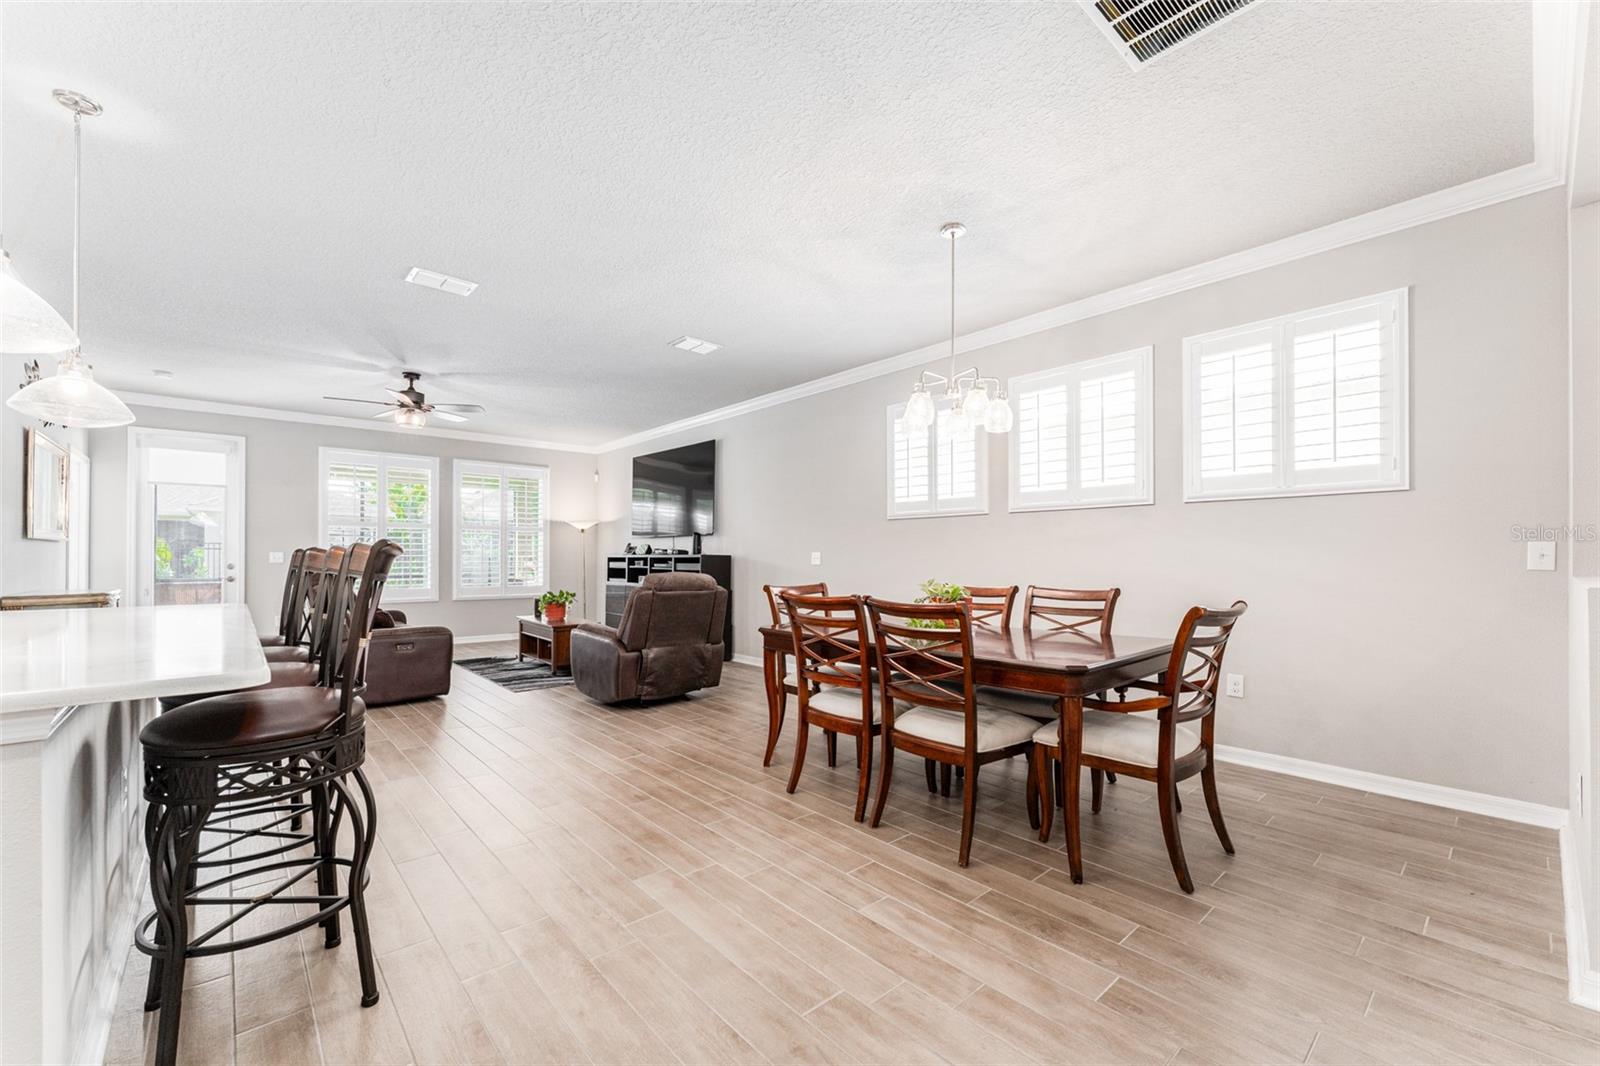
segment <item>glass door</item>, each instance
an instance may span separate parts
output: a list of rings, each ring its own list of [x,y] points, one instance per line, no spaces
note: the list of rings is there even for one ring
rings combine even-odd
[[[244,439],[219,435],[157,430],[130,430],[130,468],[135,511],[134,603],[158,606],[244,602],[243,543]]]

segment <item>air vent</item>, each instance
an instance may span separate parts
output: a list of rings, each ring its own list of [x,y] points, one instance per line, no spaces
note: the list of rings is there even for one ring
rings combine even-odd
[[[410,283],[460,296],[468,296],[478,287],[477,283],[418,267],[410,270],[404,280]]]
[[[672,347],[697,354],[709,354],[720,349],[722,345],[690,336],[685,336],[669,343]]]
[[[1156,58],[1202,35],[1228,18],[1252,6],[1252,0],[1079,0],[1080,6],[1134,70],[1140,69]]]

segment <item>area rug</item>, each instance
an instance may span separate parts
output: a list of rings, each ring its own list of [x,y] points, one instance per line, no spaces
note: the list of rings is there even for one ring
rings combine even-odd
[[[519,692],[565,686],[574,683],[571,675],[556,675],[548,664],[527,658],[519,663],[516,658],[487,657],[459,660],[455,663],[503,687]]]

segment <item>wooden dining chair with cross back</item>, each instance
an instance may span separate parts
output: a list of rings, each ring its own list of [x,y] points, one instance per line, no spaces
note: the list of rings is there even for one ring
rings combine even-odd
[[[854,817],[857,822],[864,819],[872,761],[873,740],[880,731],[880,716],[869,663],[871,649],[862,599],[853,596],[797,595],[787,591],[782,594],[786,617],[794,637],[798,715],[795,754],[787,789],[792,795],[800,782],[811,725],[821,727],[831,738],[843,734],[856,738],[858,781]]]
[[[786,713],[788,697],[796,693],[799,673],[788,668],[788,655],[784,654],[778,665],[779,687],[775,695],[778,716],[769,732],[767,748],[764,757],[763,766],[769,766],[775,749],[782,720]],[[787,608],[783,601],[783,594],[788,593],[805,596],[828,596],[827,582],[786,585],[763,585],[763,591],[768,601],[773,627],[783,627],[788,625]],[[829,766],[836,765],[836,739],[832,733],[825,733],[829,748]]]
[[[960,767],[964,771],[963,810],[958,862],[968,866],[975,817],[979,766],[1029,751],[1037,721],[979,702],[973,678],[972,617],[967,603],[906,603],[870,598],[866,600],[877,652],[882,723],[883,757],[871,826],[879,826],[886,803],[897,749],[943,765]]]
[[[972,621],[976,625],[1005,630],[1011,628],[1014,603],[1019,589],[1017,585],[1003,586],[987,586],[965,585],[965,589],[971,605]]]
[[[1243,600],[1226,609],[1191,608],[1180,622],[1167,668],[1156,682],[1135,682],[1131,687],[1154,694],[1145,698],[1118,702],[1084,699],[1081,720],[1042,725],[1035,734],[1030,779],[1040,791],[1041,840],[1048,840],[1052,809],[1050,759],[1059,759],[1063,766],[1063,804],[1070,871],[1074,882],[1082,883],[1081,847],[1078,828],[1078,792],[1082,766],[1091,769],[1091,809],[1098,814],[1102,796],[1101,774],[1110,771],[1155,783],[1162,830],[1174,873],[1184,892],[1194,892],[1179,833],[1177,782],[1199,773],[1210,818],[1225,852],[1234,853],[1219,805],[1214,772],[1214,733],[1216,704],[1223,656],[1233,628],[1248,606]]]
[[[1023,603],[1023,622],[1030,633],[1080,634],[1086,639],[1103,639],[1110,634],[1120,589],[1092,590],[1061,589],[1029,585]],[[979,690],[979,698],[986,703],[1043,721],[1054,722],[1059,714],[1057,698],[1049,695],[983,686]]]

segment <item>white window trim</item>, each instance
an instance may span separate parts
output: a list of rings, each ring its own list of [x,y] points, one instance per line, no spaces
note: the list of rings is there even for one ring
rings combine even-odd
[[[454,599],[466,601],[491,600],[526,600],[539,597],[551,588],[550,580],[553,564],[550,536],[550,508],[551,472],[548,466],[457,459],[452,461],[452,591]],[[461,582],[461,535],[463,527],[460,493],[462,475],[473,472],[536,477],[541,481],[540,500],[540,541],[544,554],[544,580],[543,584],[509,588],[504,584],[507,544],[505,533],[504,496],[502,496],[501,549],[501,585],[492,589],[463,589]]]
[[[1154,501],[1152,430],[1153,408],[1153,347],[1143,347],[1010,378],[1006,386],[1010,402],[1015,406],[1023,391],[1046,382],[1063,381],[1069,386],[1069,462],[1074,482],[1077,477],[1080,443],[1077,431],[1079,412],[1078,386],[1084,378],[1122,364],[1130,364],[1135,372],[1138,467],[1137,480],[1132,488],[1123,492],[1099,495],[1107,490],[1091,490],[1076,497],[1028,500],[1020,487],[1020,434],[1015,411],[1013,427],[1009,435],[1008,510],[1012,513],[1153,505]]]
[[[897,403],[887,407],[884,465],[886,473],[886,517],[891,520],[939,518],[982,515],[989,514],[988,479],[988,433],[980,428],[974,430],[976,487],[975,502],[965,499],[950,507],[941,507],[938,495],[938,459],[937,414],[934,425],[929,427],[929,467],[928,471],[930,500],[926,508],[913,510],[894,507],[894,424],[904,413],[905,403]],[[936,412],[945,410],[948,405],[942,398],[935,400]]]
[[[1183,398],[1184,503],[1405,491],[1410,489],[1409,319],[1408,288],[1402,288],[1184,338]],[[1293,435],[1287,416],[1292,343],[1291,330],[1297,321],[1335,314],[1384,301],[1393,301],[1393,320],[1395,392],[1391,414],[1395,421],[1393,476],[1379,480],[1291,484]],[[1206,342],[1253,330],[1273,332],[1275,413],[1277,433],[1274,473],[1256,488],[1201,489],[1197,426],[1194,415],[1196,359],[1199,350]]]
[[[438,602],[439,598],[439,461],[437,457],[402,453],[374,452],[340,448],[318,447],[318,539],[326,544],[328,523],[327,470],[331,462],[369,463],[378,466],[380,493],[380,537],[387,534],[387,509],[386,496],[387,470],[390,465],[406,465],[419,466],[427,470],[430,478],[429,501],[429,564],[430,585],[423,589],[405,589],[392,585],[386,585],[383,592],[383,601],[394,603]]]

